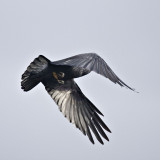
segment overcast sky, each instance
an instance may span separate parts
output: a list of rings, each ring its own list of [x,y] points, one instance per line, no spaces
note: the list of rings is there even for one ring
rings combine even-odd
[[[0,72],[1,76],[0,91],[1,96],[0,107],[0,160],[61,160],[65,159],[70,160],[74,159],[79,160],[85,159],[100,160],[160,160],[160,84],[160,1],[158,0],[13,0],[0,0]],[[45,90],[42,83],[29,92],[23,92],[20,86],[21,76],[30,62],[40,54],[44,55],[52,61],[87,52],[96,52],[104,59],[118,76],[126,83],[140,92],[139,94],[114,84],[107,79],[95,73],[92,73],[76,80],[83,92],[100,110],[104,115],[103,119],[113,133],[107,133],[110,141],[102,145],[95,138],[95,145],[92,145],[86,136],[85,136],[71,124],[64,117],[59,111],[57,106]]]

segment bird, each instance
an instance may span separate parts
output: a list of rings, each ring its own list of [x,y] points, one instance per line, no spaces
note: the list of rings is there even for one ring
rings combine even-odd
[[[93,71],[107,78],[116,84],[118,84],[123,87],[129,88],[130,90],[135,91],[135,89],[131,88],[120,79],[112,70],[109,66],[98,54],[94,53],[83,53],[71,57],[56,61],[51,61],[43,55],[39,55],[38,57],[33,60],[22,75],[21,80],[21,88],[26,92],[30,90],[40,83],[44,85],[46,90],[58,106],[59,109],[68,120],[75,125],[75,127],[79,129],[84,135],[87,135],[91,143],[95,144],[92,133],[101,144],[104,144],[102,137],[109,142],[109,139],[105,132],[112,132],[108,127],[103,121],[100,116],[105,116],[101,112],[83,93],[77,84],[74,79],[84,76],[88,74]]]

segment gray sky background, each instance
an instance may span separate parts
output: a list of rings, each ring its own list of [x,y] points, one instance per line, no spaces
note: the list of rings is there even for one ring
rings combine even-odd
[[[102,160],[156,160],[160,159],[160,88],[160,23],[160,0],[13,0],[0,0],[0,71],[1,75],[0,92],[1,96],[0,107],[0,160],[51,160],[74,159],[79,160],[83,159]],[[108,64],[121,79],[141,93],[138,94],[114,84],[107,79],[94,73],[88,75],[76,80],[76,81],[86,96],[101,110],[104,115],[103,119],[109,127],[113,133],[108,135],[111,142],[105,141],[103,147],[94,137],[96,145],[92,145],[87,138],[81,132],[68,122],[59,111],[56,105],[45,90],[41,84],[29,92],[23,92],[20,87],[21,75],[32,60],[40,54],[42,54],[54,61],[74,55],[87,52],[95,52],[105,59]]]

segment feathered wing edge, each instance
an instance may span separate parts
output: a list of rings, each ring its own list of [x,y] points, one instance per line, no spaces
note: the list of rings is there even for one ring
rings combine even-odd
[[[109,66],[100,56],[95,53],[84,53],[86,54],[81,54],[73,56],[68,58],[53,62],[55,64],[64,65],[68,65],[76,67],[88,69],[90,71],[94,71],[99,74],[111,80],[112,82],[117,83],[121,86],[123,87],[124,86],[132,90],[133,91],[135,91],[136,90],[132,88],[122,81],[112,70]]]
[[[57,104],[59,107],[59,109],[68,120],[74,124],[75,124],[75,126],[81,130],[83,134],[88,136],[89,140],[94,144],[94,140],[90,131],[90,128],[94,134],[99,142],[103,145],[103,142],[101,138],[101,136],[107,140],[108,142],[109,140],[103,129],[104,129],[109,132],[111,132],[110,130],[102,120],[99,116],[98,114],[103,115],[94,105],[90,100],[85,97],[78,86],[73,80],[68,80],[70,81],[66,81],[64,85],[58,84],[55,86],[47,86],[46,84],[46,89],[52,98]]]

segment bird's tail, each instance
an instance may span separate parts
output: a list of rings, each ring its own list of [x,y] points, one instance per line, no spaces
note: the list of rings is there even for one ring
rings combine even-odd
[[[41,55],[37,58],[36,57],[32,63],[31,61],[31,63],[27,68],[27,69],[22,76],[21,87],[24,91],[28,91],[30,90],[40,83],[43,76],[45,72],[48,67],[48,65],[50,61],[45,57]]]

